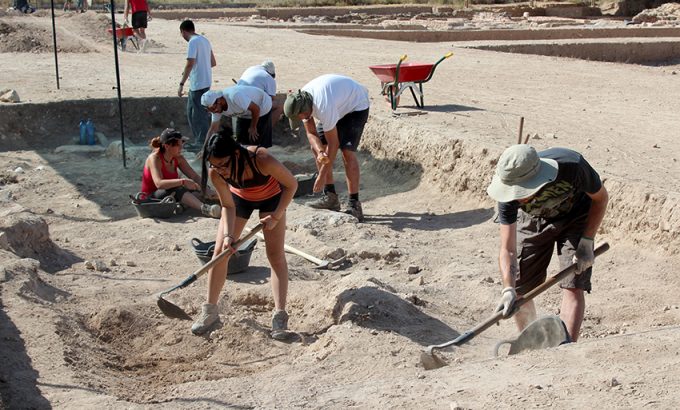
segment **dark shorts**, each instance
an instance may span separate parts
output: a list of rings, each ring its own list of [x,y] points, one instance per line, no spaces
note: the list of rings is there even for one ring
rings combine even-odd
[[[271,213],[275,211],[279,203],[282,194],[280,193],[270,198],[262,201],[250,201],[242,198],[237,195],[231,194],[235,203],[236,213],[237,218],[249,219],[255,209],[258,209],[262,213]]]
[[[255,142],[249,140],[248,129],[251,123],[251,119],[237,117],[235,134],[238,142],[243,145],[256,145],[267,148],[272,147],[272,132],[271,111],[265,115],[258,118],[257,131],[259,135],[259,140]]]
[[[356,111],[348,114],[339,120],[336,126],[339,142],[339,149],[342,150],[356,151],[360,142],[364,127],[367,121],[369,113],[369,108],[361,111]],[[317,124],[317,133],[323,145],[327,145],[323,130],[323,125],[320,123]]]
[[[143,28],[147,28],[148,20],[148,13],[145,11],[140,11],[132,14],[131,24],[133,29]]]
[[[577,247],[586,226],[587,212],[571,220],[547,221],[545,219],[532,217],[520,210],[517,222],[517,232],[519,263],[519,277],[516,283],[517,294],[525,294],[535,288],[547,279],[547,269],[556,245],[561,270],[570,266]],[[591,267],[579,275],[572,275],[561,281],[560,287],[564,289],[581,289],[590,293],[592,269]]]
[[[180,202],[183,196],[190,191],[185,188],[180,186],[180,187],[173,188],[165,190],[166,189],[159,189],[155,191],[151,194],[151,198],[158,199],[162,199],[169,196],[173,195],[176,201]]]

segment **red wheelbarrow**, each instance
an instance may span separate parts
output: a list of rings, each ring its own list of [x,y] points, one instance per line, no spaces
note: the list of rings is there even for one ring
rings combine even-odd
[[[123,52],[126,48],[126,42],[129,40],[138,51],[139,48],[136,42],[136,39],[133,28],[124,25],[123,27],[116,28],[116,38],[120,47]],[[112,33],[112,28],[107,28],[108,33]]]
[[[423,108],[424,104],[423,97],[423,84],[429,81],[432,77],[438,65],[444,60],[452,56],[453,52],[448,52],[434,64],[420,63],[403,63],[407,59],[407,55],[402,55],[397,64],[390,64],[370,66],[368,67],[378,78],[381,82],[382,91],[381,94],[388,98],[391,104],[392,110],[396,110],[401,95],[406,89],[410,89],[413,97],[418,108]]]

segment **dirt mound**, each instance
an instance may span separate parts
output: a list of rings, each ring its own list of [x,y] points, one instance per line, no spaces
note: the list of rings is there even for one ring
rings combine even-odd
[[[57,40],[57,48],[59,52],[82,53],[95,52],[98,45],[111,45],[111,36],[108,31],[111,27],[110,20],[107,15],[89,11],[85,13],[67,13],[57,16],[56,20]],[[0,53],[19,52],[44,53],[53,51],[53,43],[51,22],[49,20],[32,18],[37,16],[22,16],[25,18],[7,18],[0,20]],[[163,45],[157,44],[153,46],[159,48]]]
[[[36,260],[28,258],[22,259],[14,259],[4,263],[1,268],[3,275],[5,281],[12,281],[20,284],[17,288],[16,293],[25,299],[40,303],[53,303],[58,302],[64,299],[70,294],[45,282],[40,275],[39,262]]]
[[[48,271],[54,271],[71,264],[77,260],[70,254],[63,251],[53,243],[50,238],[49,229],[46,221],[40,217],[25,211],[17,206],[9,206],[0,213],[0,236],[2,236],[2,247],[22,258],[31,258],[40,261],[41,268]]]
[[[680,3],[666,3],[657,8],[651,9],[647,9],[634,16],[632,20],[637,23],[649,22],[647,23],[662,22],[668,24],[678,23],[680,20]]]

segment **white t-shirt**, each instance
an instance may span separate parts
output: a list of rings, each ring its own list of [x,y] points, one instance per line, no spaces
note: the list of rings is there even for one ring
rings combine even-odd
[[[272,97],[276,95],[276,81],[265,69],[262,65],[258,65],[250,67],[244,71],[237,84],[240,85],[246,85],[259,88]]]
[[[211,54],[211,46],[209,41],[204,37],[195,33],[190,39],[188,43],[187,59],[194,59],[195,61],[190,74],[189,79],[190,84],[189,89],[191,91],[199,90],[211,87],[212,79]]]
[[[302,88],[302,90],[310,93],[313,98],[313,104],[312,115],[316,121],[320,122],[324,131],[332,130],[340,119],[352,112],[368,109],[370,105],[367,88],[348,77],[334,74],[326,74],[318,77],[311,81]]]
[[[248,108],[251,102],[256,104],[260,109],[260,116],[264,116],[270,112],[272,105],[272,98],[260,89],[255,87],[242,85],[237,85],[223,89],[222,94],[226,100],[228,105],[227,110],[220,113],[212,113],[212,121],[215,122],[219,121],[221,116],[230,117],[234,116],[244,118],[251,118],[252,114]]]

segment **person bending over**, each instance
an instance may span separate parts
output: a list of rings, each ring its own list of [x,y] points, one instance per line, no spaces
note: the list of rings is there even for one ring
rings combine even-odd
[[[272,339],[284,339],[287,335],[288,314],[285,309],[288,285],[288,267],[284,251],[286,211],[297,188],[297,181],[290,171],[277,160],[264,148],[256,146],[241,146],[226,132],[211,135],[204,146],[201,185],[205,187],[209,178],[215,187],[222,206],[220,220],[217,231],[214,257],[231,246],[240,236],[253,211],[258,209],[260,222],[264,224],[264,233],[267,257],[271,267],[271,280],[275,309],[272,316]],[[192,332],[197,335],[205,333],[219,318],[217,305],[220,293],[226,280],[228,261],[228,257],[223,259],[208,271],[207,301],[202,305],[201,317],[192,325]]]

